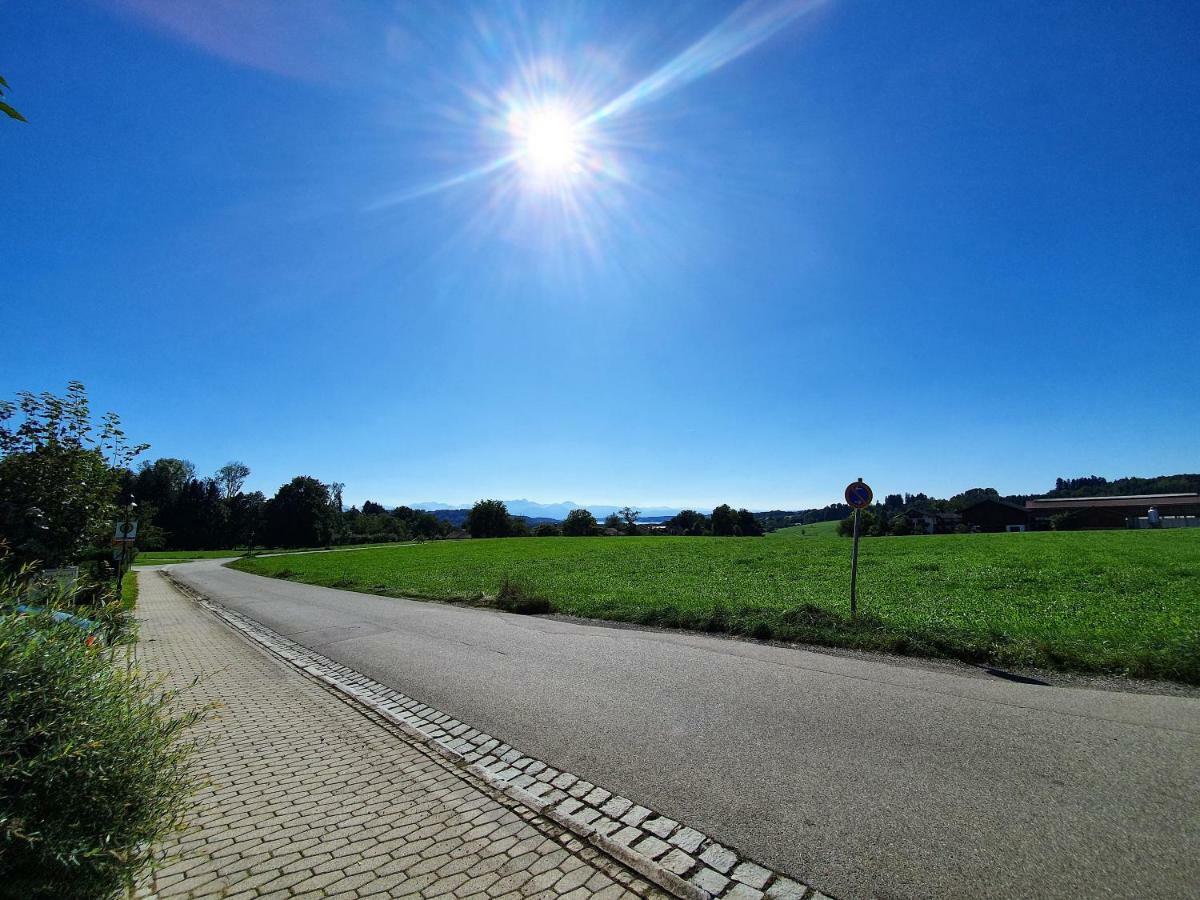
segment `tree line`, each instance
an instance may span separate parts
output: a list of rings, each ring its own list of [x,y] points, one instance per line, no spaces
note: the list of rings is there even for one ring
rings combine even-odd
[[[1054,490],[1044,496],[1051,497],[1109,496],[1175,493],[1200,493],[1200,474],[1184,474],[1149,477],[1126,477],[1110,480],[1100,476],[1090,476],[1070,478],[1057,478]]]
[[[658,528],[639,524],[640,511],[627,506],[615,513],[609,514],[601,525],[589,510],[581,508],[570,511],[561,523],[539,523],[531,529],[523,518],[510,515],[505,504],[498,500],[490,499],[477,502],[467,516],[465,527],[472,537],[479,538],[534,536],[540,537],[557,536],[586,537],[618,534],[633,535],[652,533],[701,536],[761,536],[765,531],[752,512],[745,509],[735,510],[727,504],[716,507],[710,517],[691,509],[682,511]]]
[[[469,510],[461,532],[435,513],[402,505],[390,509],[370,499],[358,507],[343,508],[341,484],[323,482],[310,476],[298,476],[280,487],[273,497],[242,490],[252,470],[240,461],[229,462],[210,476],[199,476],[193,463],[179,458],[160,458],[122,475],[119,504],[136,503],[130,516],[140,521],[138,547],[148,550],[280,547],[289,548],[438,539],[451,536],[472,538],[628,535],[652,533],[717,536],[761,536],[765,531],[752,512],[722,504],[709,515],[686,509],[659,527],[649,528],[639,522],[641,512],[628,506],[600,522],[586,509],[572,510],[563,522],[530,524],[525,517],[511,515],[502,500],[480,500]]]
[[[326,483],[307,475],[295,476],[268,499],[263,493],[242,491],[251,469],[242,462],[229,462],[210,477],[199,477],[191,462],[173,457],[145,463],[127,478],[127,498],[136,503],[136,517],[140,522],[139,546],[144,549],[225,549],[233,547],[309,547],[431,539],[445,536],[452,528],[429,512],[401,506],[389,511],[380,504],[369,501],[361,508],[344,509],[341,483]]]

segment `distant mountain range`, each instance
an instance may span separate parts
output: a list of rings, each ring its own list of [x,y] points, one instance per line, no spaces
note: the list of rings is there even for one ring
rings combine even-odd
[[[503,500],[511,515],[526,517],[532,520],[561,521],[574,509],[586,508],[599,520],[603,520],[609,514],[618,512],[622,508],[614,505],[594,504],[582,505],[569,501],[550,504],[544,504],[524,499]],[[646,507],[641,509],[642,516],[639,521],[647,522],[667,520],[677,514],[680,510],[676,508],[666,507]],[[410,504],[412,508],[426,510],[437,513],[456,513],[462,510],[461,505],[451,504],[438,501],[424,501]]]

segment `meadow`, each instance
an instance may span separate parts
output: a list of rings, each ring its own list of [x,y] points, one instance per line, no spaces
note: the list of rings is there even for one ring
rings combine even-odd
[[[231,564],[242,571],[379,594],[489,604],[508,581],[506,594],[544,599],[555,612],[584,617],[902,653],[951,657],[1005,666],[1038,666],[1200,682],[1200,530],[953,535],[866,539],[861,544],[858,621],[850,621],[848,592],[850,540],[836,537],[829,526],[806,529],[763,539],[639,537],[621,538],[530,538],[437,542],[348,553],[241,559]]]

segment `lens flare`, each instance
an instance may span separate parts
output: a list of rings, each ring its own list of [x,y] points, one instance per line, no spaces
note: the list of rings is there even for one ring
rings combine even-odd
[[[586,33],[571,16],[536,21],[525,15],[499,20],[482,13],[471,16],[462,67],[466,75],[438,109],[444,130],[433,152],[451,162],[445,176],[378,199],[368,207],[376,211],[425,196],[442,195],[442,203],[461,218],[459,233],[499,233],[523,246],[545,246],[545,258],[569,266],[579,259],[610,259],[614,248],[636,234],[638,249],[657,259],[649,235],[682,227],[670,204],[649,202],[669,192],[677,169],[648,109],[755,49],[829,0],[744,0],[715,26],[639,79],[630,77],[631,46],[608,46],[580,40]]]

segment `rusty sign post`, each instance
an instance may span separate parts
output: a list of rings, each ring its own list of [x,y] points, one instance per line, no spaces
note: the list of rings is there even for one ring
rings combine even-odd
[[[859,540],[860,534],[859,511],[871,504],[873,497],[872,489],[860,477],[845,488],[845,501],[854,509],[853,518],[853,540],[850,605],[852,620],[857,618],[857,598],[856,593]]]

